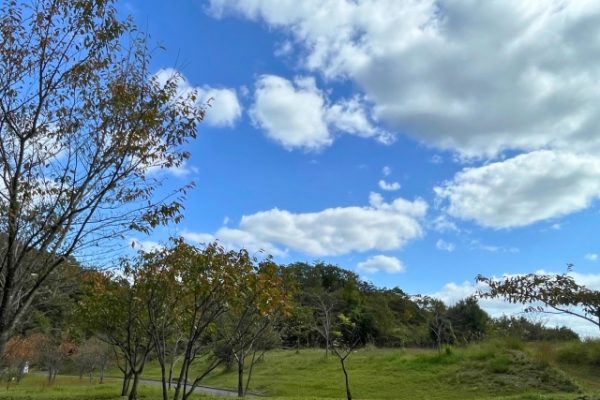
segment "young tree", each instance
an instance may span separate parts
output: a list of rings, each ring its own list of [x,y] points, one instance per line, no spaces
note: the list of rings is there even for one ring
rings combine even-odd
[[[327,358],[332,345],[332,334],[336,316],[334,315],[335,299],[331,293],[323,292],[320,293],[313,293],[314,321],[314,330],[325,340],[325,357]]]
[[[79,304],[79,312],[84,326],[96,334],[98,338],[117,349],[120,357],[116,357],[118,367],[124,375],[121,396],[127,396],[131,400],[136,400],[139,380],[154,344],[149,333],[149,324],[142,292],[137,284],[135,275],[129,261],[122,259],[122,276],[112,274],[108,272],[90,271],[85,278],[85,292]]]
[[[177,76],[162,85],[148,72],[149,54],[143,38],[129,20],[119,20],[113,0],[7,0],[0,4],[0,225],[0,354],[4,354],[4,348],[16,325],[26,313],[39,289],[55,269],[84,248],[121,235],[131,229],[147,232],[157,225],[180,217],[181,198],[187,187],[174,191],[168,201],[156,200],[154,194],[161,182],[153,170],[181,165],[189,155],[180,147],[196,134],[196,127],[204,112],[196,106],[195,93],[183,98],[177,95]]]
[[[18,383],[22,379],[25,366],[34,361],[37,356],[37,350],[44,336],[38,333],[27,336],[16,336],[11,338],[6,345],[3,368],[3,376],[7,381],[8,386],[13,379]]]
[[[67,337],[63,337],[61,332],[56,332],[53,334],[42,334],[36,349],[36,362],[40,365],[46,368],[48,376],[48,382],[50,383],[54,382],[58,373],[63,367],[65,362],[75,351],[75,344]]]
[[[442,345],[446,343],[450,343],[454,342],[456,338],[454,332],[451,321],[448,317],[447,308],[445,304],[440,300],[429,296],[415,296],[425,318],[429,331],[435,342],[437,350],[441,354]]]
[[[480,291],[479,295],[484,298],[502,298],[510,303],[531,304],[525,311],[531,311],[568,314],[587,321],[600,328],[600,291],[590,289],[577,283],[573,277],[565,273],[555,275],[533,274],[511,276],[498,280],[478,275],[477,282],[487,285],[487,291]],[[568,265],[568,269],[572,269],[572,265]],[[534,305],[539,302],[543,305]]]
[[[332,350],[339,360],[344,374],[345,381],[346,396],[347,400],[352,400],[352,396],[350,388],[349,377],[346,362],[347,359],[361,342],[356,323],[343,314],[338,314],[333,333],[334,339],[332,343]]]
[[[94,371],[99,370],[99,382],[103,384],[104,373],[109,363],[114,357],[114,353],[108,344],[94,337],[88,339],[79,346],[78,346],[72,359],[79,372],[80,380],[84,374],[88,375],[91,384],[93,376]]]
[[[173,399],[188,399],[201,381],[221,363],[222,359],[209,356],[213,348],[210,337],[217,319],[229,309],[229,305],[239,296],[246,282],[241,279],[243,272],[251,262],[246,251],[226,251],[220,246],[214,243],[201,250],[178,239],[174,239],[172,247],[159,250],[143,255],[137,274],[142,296],[145,299],[149,322],[149,331],[156,349],[158,362],[161,368],[163,399],[169,399],[167,379],[173,372],[167,370],[172,341],[181,343],[182,352]],[[203,356],[209,363],[192,377],[193,366],[196,361]]]
[[[280,335],[272,330],[278,318],[287,313],[290,306],[290,294],[278,266],[269,258],[258,265],[242,251],[246,256],[244,262],[239,265],[238,283],[235,295],[229,299],[229,310],[218,323],[219,337],[225,342],[224,347],[229,350],[224,354],[230,354],[237,364],[238,384],[238,397],[244,397],[247,392],[251,379],[254,366],[266,351],[272,348],[280,339]]]

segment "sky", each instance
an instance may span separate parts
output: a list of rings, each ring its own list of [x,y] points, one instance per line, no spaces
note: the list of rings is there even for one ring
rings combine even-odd
[[[217,240],[228,247],[272,254],[279,263],[326,261],[357,272],[360,277],[382,287],[399,287],[409,294],[433,294],[451,303],[476,291],[475,277],[535,272],[562,273],[573,262],[575,279],[591,288],[600,289],[599,203],[600,193],[600,78],[600,1],[536,0],[473,1],[469,0],[226,0],[186,1],[131,0],[118,2],[120,13],[132,16],[141,29],[148,33],[152,51],[151,69],[159,80],[179,76],[181,93],[196,89],[206,112],[197,140],[188,146],[192,156],[183,167],[163,172],[173,184],[194,181],[197,187],[188,194],[184,222],[157,230],[149,237],[129,237],[144,249],[177,234],[196,244]],[[565,323],[585,335],[596,335],[597,328],[583,321],[544,315],[536,317],[549,325]],[[521,310],[497,301],[482,303],[494,315]]]

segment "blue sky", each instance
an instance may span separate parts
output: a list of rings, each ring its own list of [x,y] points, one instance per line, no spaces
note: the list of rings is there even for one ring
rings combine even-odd
[[[563,272],[567,262],[574,263],[579,281],[600,289],[598,236],[600,184],[600,114],[598,110],[600,66],[594,56],[600,49],[600,3],[550,0],[483,2],[460,1],[328,0],[217,0],[169,2],[153,0],[119,2],[122,14],[131,14],[150,39],[166,48],[153,51],[152,68],[160,78],[180,74],[182,91],[197,89],[201,99],[213,98],[197,140],[189,146],[192,156],[185,168],[167,172],[174,183],[194,180],[198,186],[188,195],[185,219],[180,225],[159,230],[149,237],[137,237],[140,246],[162,241],[174,233],[199,243],[217,239],[231,248],[266,249],[280,262],[324,260],[352,270],[379,286],[398,286],[410,293],[434,293],[449,302],[472,292],[476,274],[497,275],[538,271]],[[506,306],[490,302],[489,309],[499,313]]]

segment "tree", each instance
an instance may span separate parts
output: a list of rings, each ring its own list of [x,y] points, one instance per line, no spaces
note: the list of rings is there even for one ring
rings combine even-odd
[[[534,274],[511,276],[498,280],[478,275],[477,282],[487,285],[487,291],[480,291],[479,296],[486,298],[502,298],[511,303],[530,304],[525,311],[531,311],[568,314],[585,320],[600,328],[600,291],[590,289],[577,283],[573,277],[567,273],[554,275]],[[569,263],[568,270],[573,267]]]
[[[487,331],[490,323],[490,317],[485,311],[480,308],[476,298],[471,297],[461,300],[447,309],[447,317],[451,324],[456,337],[461,339],[465,345],[473,341],[482,339]]]
[[[145,302],[149,323],[149,332],[154,344],[161,369],[163,400],[168,399],[167,377],[171,376],[172,364],[167,376],[169,354],[173,342],[179,342],[182,349],[181,360],[175,389],[172,399],[188,399],[202,380],[222,362],[222,358],[209,356],[213,349],[211,334],[215,332],[215,324],[218,318],[229,310],[238,297],[242,297],[248,283],[243,274],[252,262],[246,251],[225,251],[223,247],[213,243],[202,249],[189,245],[180,239],[174,239],[171,247],[143,254],[140,266],[136,273],[140,296]],[[193,367],[195,362],[202,357],[209,360],[206,366],[199,371]]]
[[[40,288],[56,268],[87,247],[113,239],[132,229],[147,232],[156,226],[181,217],[181,198],[188,186],[173,191],[172,195],[157,200],[154,194],[163,181],[152,171],[181,165],[189,155],[181,146],[196,135],[197,123],[203,118],[203,110],[197,106],[194,92],[183,97],[177,93],[177,76],[162,85],[148,71],[149,55],[144,37],[129,20],[120,20],[114,6],[115,0],[8,0],[0,4],[0,226],[0,354]]]
[[[327,359],[332,343],[332,336],[333,326],[335,322],[335,313],[334,315],[335,300],[332,294],[326,292],[322,293],[313,293],[314,325],[314,330],[319,333],[325,341],[325,356]]]
[[[219,338],[224,342],[222,356],[231,356],[237,365],[238,383],[238,397],[244,397],[247,392],[251,379],[254,366],[266,351],[272,348],[276,342],[280,340],[280,335],[272,330],[279,318],[287,313],[290,306],[290,296],[280,270],[276,264],[269,258],[257,264],[253,259],[246,257],[245,262],[239,265],[238,283],[235,295],[231,297],[228,312],[222,316],[217,326]]]
[[[146,362],[154,344],[149,333],[149,324],[142,292],[136,282],[136,275],[132,273],[131,261],[125,259],[120,262],[123,275],[116,275],[106,271],[90,271],[85,277],[84,295],[79,303],[79,312],[83,325],[100,339],[118,350],[117,365],[124,377],[121,395],[133,400],[137,399],[137,387]]]
[[[25,366],[34,361],[37,355],[37,351],[44,337],[38,333],[26,336],[17,336],[13,337],[8,341],[4,358],[3,372],[3,376],[7,381],[8,386],[13,379],[18,383],[22,379]]]
[[[48,382],[50,383],[54,382],[57,374],[64,365],[65,361],[75,352],[75,344],[67,337],[63,337],[63,332],[56,332],[53,334],[41,334],[36,351],[37,355],[36,359],[38,364],[46,368],[48,376]]]
[[[356,323],[346,316],[342,314],[338,314],[333,335],[334,339],[332,343],[332,351],[339,359],[344,376],[346,393],[347,400],[352,400],[352,396],[350,388],[349,377],[345,362],[352,353],[356,347],[360,344],[360,336],[358,332]]]
[[[79,346],[77,348],[75,353],[72,358],[75,365],[79,371],[80,380],[84,376],[82,375],[87,374],[91,384],[94,371],[99,370],[99,382],[103,384],[104,373],[110,361],[114,358],[114,354],[110,346],[94,337],[88,339]]]
[[[455,336],[451,320],[448,318],[446,305],[441,300],[427,296],[417,296],[417,302],[420,306],[425,316],[428,328],[434,340],[439,353],[441,354],[442,344],[451,343],[455,340]]]

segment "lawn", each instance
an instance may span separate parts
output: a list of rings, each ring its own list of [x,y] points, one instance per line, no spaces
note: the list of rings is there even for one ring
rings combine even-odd
[[[500,399],[540,399],[573,400],[587,394],[588,398],[600,398],[600,369],[566,361],[561,348],[568,348],[568,344],[559,345],[541,344],[528,345],[504,340],[496,341],[445,351],[440,354],[433,350],[368,348],[356,351],[348,360],[352,393],[356,399],[463,399],[467,400]],[[293,350],[279,350],[268,353],[255,367],[250,392],[276,399],[340,399],[344,395],[343,376],[335,355],[324,358],[324,350],[306,349],[298,353]],[[50,387],[41,376],[30,375],[19,385],[0,389],[0,399],[117,399],[119,390],[118,380],[113,380],[103,385],[89,384],[76,378],[62,377]],[[237,378],[234,372],[221,370],[206,379],[205,385],[223,388],[234,388]],[[159,387],[143,386],[140,391],[140,397],[151,400],[160,398]],[[148,365],[145,375],[146,379],[159,378],[158,367],[153,363]]]

